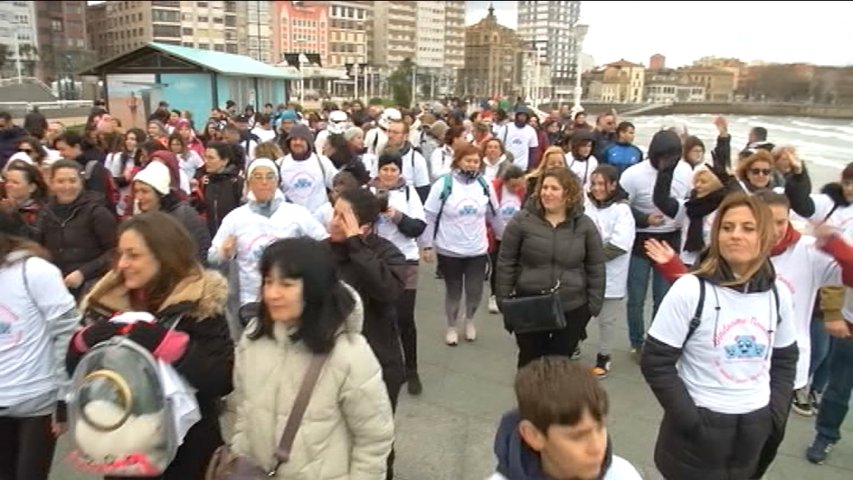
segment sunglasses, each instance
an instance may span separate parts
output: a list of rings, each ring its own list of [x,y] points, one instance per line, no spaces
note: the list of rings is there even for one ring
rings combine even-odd
[[[754,169],[750,169],[750,173],[754,175],[759,175],[768,176],[772,173],[771,169],[766,169],[752,168]]]

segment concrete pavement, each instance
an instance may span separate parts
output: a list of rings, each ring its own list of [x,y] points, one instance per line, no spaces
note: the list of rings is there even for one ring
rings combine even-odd
[[[417,315],[419,334],[420,373],[424,386],[424,393],[415,399],[402,392],[397,415],[397,452],[396,471],[398,480],[482,480],[492,473],[495,464],[492,452],[493,435],[501,415],[514,405],[512,383],[515,371],[516,351],[513,338],[503,330],[500,316],[488,314],[484,306],[478,314],[478,341],[453,348],[444,345],[443,284],[433,278],[434,266],[423,266],[421,270]],[[645,479],[656,480],[661,478],[653,464],[653,449],[662,412],[657,402],[643,380],[638,367],[629,357],[626,324],[618,321],[612,373],[603,382],[611,399],[611,411],[608,422],[615,453],[626,458],[638,468]],[[823,466],[810,465],[802,455],[812,438],[814,418],[804,418],[792,413],[780,453],[766,478],[770,480],[799,480],[810,478],[825,480],[848,480],[853,478],[853,420],[848,417],[842,433],[845,437]],[[53,480],[79,480],[93,478],[70,471],[63,460],[68,447],[63,443],[56,457]],[[582,362],[594,363],[597,341],[597,326],[593,321],[588,329],[590,338],[585,344]]]

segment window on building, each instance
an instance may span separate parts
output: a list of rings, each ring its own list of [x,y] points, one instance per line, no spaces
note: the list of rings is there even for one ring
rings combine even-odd
[[[221,17],[214,17],[213,19],[213,23],[218,24],[223,24],[223,18]]]
[[[225,45],[221,44],[215,44],[214,46],[214,50],[218,52],[224,52],[225,48]]]
[[[194,48],[194,42],[182,42],[181,46],[187,47]]]
[[[238,53],[238,49],[236,44],[227,44],[226,47],[226,52],[229,53],[235,54]]]
[[[207,23],[209,22],[209,18],[206,16],[198,16],[197,19],[198,23]]]
[[[236,27],[236,16],[230,15],[226,15],[225,18],[225,26],[228,27]]]
[[[153,37],[181,37],[181,27],[177,26],[167,25],[153,25]]]
[[[187,27],[183,27],[181,30],[182,35],[187,36],[191,36],[195,33],[194,32],[193,28]]]
[[[208,2],[199,1],[195,3],[198,8],[208,8]]]

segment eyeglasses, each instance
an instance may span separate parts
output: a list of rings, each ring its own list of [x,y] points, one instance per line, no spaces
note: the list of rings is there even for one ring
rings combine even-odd
[[[749,170],[752,175],[759,175],[768,176],[772,173],[771,169],[764,169],[754,168]]]
[[[255,174],[251,176],[251,179],[255,181],[275,181],[276,179],[276,175],[274,174],[269,174],[263,175]]]

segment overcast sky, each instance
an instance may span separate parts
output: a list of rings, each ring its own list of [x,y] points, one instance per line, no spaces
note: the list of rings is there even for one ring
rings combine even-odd
[[[735,57],[747,62],[759,60],[770,62],[807,62],[826,65],[853,65],[853,2],[677,2],[639,1],[635,2],[581,1],[581,22],[590,26],[582,51],[593,56],[596,65],[623,59],[647,65],[651,54],[660,53],[667,57],[667,66],[675,67],[691,63],[702,56]],[[495,1],[495,12],[499,23],[515,29],[517,22],[517,1]],[[489,1],[468,1],[466,24],[477,23],[487,12]]]

